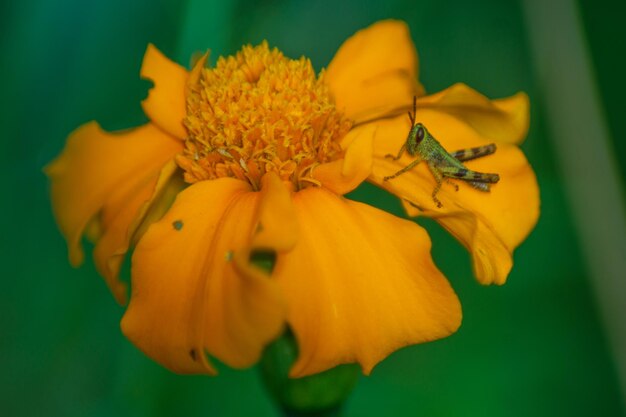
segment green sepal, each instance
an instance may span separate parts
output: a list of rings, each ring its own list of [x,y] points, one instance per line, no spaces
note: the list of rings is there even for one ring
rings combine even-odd
[[[287,331],[265,349],[260,364],[260,368],[263,380],[271,395],[283,410],[286,416],[339,416],[343,405],[357,383],[360,373],[360,368],[356,364],[341,365],[327,371],[310,376],[299,378],[290,378],[288,374],[291,367],[297,358],[298,354],[297,344],[291,331]]]

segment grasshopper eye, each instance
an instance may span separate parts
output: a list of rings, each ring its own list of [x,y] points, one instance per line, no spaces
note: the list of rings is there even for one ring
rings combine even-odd
[[[424,129],[420,126],[419,126],[416,133],[418,141],[422,141],[424,138]]]

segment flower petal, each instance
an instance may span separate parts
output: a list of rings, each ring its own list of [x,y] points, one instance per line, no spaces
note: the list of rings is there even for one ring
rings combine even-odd
[[[153,81],[154,87],[149,90],[148,97],[142,101],[142,108],[153,123],[168,133],[180,139],[184,139],[187,135],[183,122],[186,112],[185,95],[188,73],[186,69],[164,56],[154,45],[149,44],[145,53],[140,73],[141,77]]]
[[[342,146],[346,149],[344,158],[331,162],[320,165],[313,170],[313,177],[322,183],[322,185],[332,191],[336,194],[341,195],[345,194],[353,190],[367,178],[371,171],[373,162],[373,140],[377,126],[369,124],[362,127],[352,129],[346,136],[342,142]]]
[[[359,362],[364,372],[369,373],[374,365],[396,349],[411,344],[433,340],[449,335],[458,328],[461,318],[460,304],[448,282],[434,264],[430,256],[430,241],[424,230],[412,222],[398,218],[366,205],[346,200],[323,188],[311,187],[294,194],[294,203],[300,227],[300,236],[294,250],[278,258],[273,275],[282,288],[288,304],[288,321],[294,330],[299,346],[299,357],[289,375],[299,377],[323,371],[343,363]]]
[[[270,172],[263,176],[261,183],[261,191],[263,196],[258,209],[256,225],[254,228],[255,232],[251,244],[251,248],[257,250],[267,250],[290,251],[296,244],[298,231],[296,219],[294,212],[290,187],[284,184],[275,172]]]
[[[141,208],[151,200],[154,193],[154,188],[156,184],[156,178],[151,178],[145,183],[139,184],[114,191],[108,202],[104,205],[98,220],[103,234],[97,239],[93,254],[94,262],[98,271],[102,276],[114,295],[117,302],[123,305],[127,303],[127,287],[125,283],[119,280],[119,274],[124,257],[130,245],[130,236],[133,231],[130,226],[137,217],[141,217]]]
[[[151,226],[139,242],[133,256],[133,276],[131,301],[122,321],[122,329],[126,336],[149,356],[175,372],[188,373],[216,373],[205,357],[205,351],[233,367],[248,367],[257,360],[265,344],[281,332],[285,317],[284,306],[278,286],[263,274],[253,276],[239,273],[232,261],[233,255],[239,256],[248,250],[256,219],[255,215],[267,193],[251,192],[249,185],[245,182],[229,178],[199,182],[182,191],[166,215]]]
[[[418,98],[417,102],[418,114],[420,109],[430,109],[449,114],[466,123],[487,140],[492,141],[519,144],[524,140],[528,131],[529,123],[529,100],[527,94],[520,92],[508,98],[496,100],[490,100],[465,84],[457,83],[447,89],[435,94]],[[418,116],[417,121],[421,121]]]
[[[169,188],[170,180],[176,169],[174,161],[170,160],[158,174],[137,183],[131,181],[113,192],[102,209],[98,219],[99,227],[102,231],[101,236],[97,239],[93,254],[96,267],[107,283],[112,289],[117,301],[121,304],[126,304],[127,292],[126,285],[117,279],[125,256],[131,244],[131,238],[136,242],[140,229],[139,224],[145,227],[148,222],[152,222],[155,220],[146,218],[146,213],[151,212],[162,204],[164,190]]]
[[[376,23],[360,31],[344,42],[329,65],[324,75],[336,102],[337,108],[344,111],[347,117],[358,123],[399,111],[404,114],[410,107],[414,95],[423,95],[423,89],[417,81],[417,55],[408,28],[404,22],[392,20],[384,20]]]
[[[189,185],[184,181],[183,176],[175,160],[171,160],[162,169],[155,185],[155,190],[151,201],[142,208],[144,215],[137,218],[131,227],[134,231],[131,244],[135,246],[151,224],[161,219],[172,205],[177,195]]]
[[[383,177],[395,173],[413,160],[408,154],[398,161],[385,158],[386,154],[396,154],[404,142],[411,125],[406,117],[377,122],[378,129],[375,141],[375,161],[371,181],[395,194],[403,201],[409,215],[422,215],[433,217],[466,246],[472,255],[476,277],[483,284],[504,283],[512,265],[512,252],[525,238],[535,225],[539,214],[539,194],[535,175],[523,154],[516,146],[506,143],[498,143],[495,154],[466,162],[468,168],[476,171],[500,174],[500,182],[492,185],[490,193],[477,190],[464,181],[451,180],[460,187],[457,193],[452,185],[444,183],[437,197],[444,207],[437,208],[431,195],[435,187],[435,180],[425,163],[420,163],[413,169],[389,181],[384,181]],[[440,112],[438,108],[418,108],[417,120],[421,121],[446,150],[450,151],[488,144],[489,140],[467,124],[446,112]]]
[[[60,156],[46,167],[45,171],[51,180],[51,198],[57,222],[68,243],[69,258],[72,265],[77,266],[83,261],[84,256],[81,244],[81,238],[89,221],[106,207],[106,225],[100,221],[101,239],[111,239],[112,255],[121,247],[127,246],[130,237],[126,231],[138,213],[138,209],[149,197],[161,169],[182,148],[182,144],[151,124],[122,132],[114,133],[104,132],[97,123],[91,122],[80,127],[69,136],[65,149]],[[124,285],[117,281],[117,274],[105,274],[108,283],[118,300],[122,300],[125,293]],[[105,237],[107,233],[113,234]]]

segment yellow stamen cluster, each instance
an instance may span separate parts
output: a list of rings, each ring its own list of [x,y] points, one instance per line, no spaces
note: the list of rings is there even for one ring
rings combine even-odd
[[[337,111],[321,74],[317,78],[309,60],[303,57],[297,60],[288,59],[277,49],[272,49],[264,42],[256,47],[246,46],[234,56],[219,59],[215,68],[204,68],[197,82],[190,86],[187,97],[187,114],[184,122],[188,132],[184,151],[176,160],[185,171],[185,180],[190,183],[224,177],[233,177],[249,182],[255,190],[259,188],[261,177],[268,172],[276,172],[283,180],[292,182],[297,190],[312,184],[320,185],[311,175],[316,165],[342,158],[342,152],[339,142],[351,127],[351,122]]]

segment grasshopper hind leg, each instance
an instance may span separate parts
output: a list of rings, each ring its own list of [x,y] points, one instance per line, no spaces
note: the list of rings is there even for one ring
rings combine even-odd
[[[490,188],[489,183],[479,182],[474,181],[470,181],[469,184],[474,188],[484,192],[489,192],[490,190]]]
[[[495,153],[496,149],[496,145],[492,143],[487,145],[471,148],[458,150],[451,152],[450,151],[450,155],[459,161],[463,162],[479,158]]]
[[[451,178],[461,180],[466,182],[475,189],[485,192],[490,192],[490,184],[494,184],[498,182],[500,178],[498,174],[477,172],[464,168],[459,169],[455,167],[440,167],[440,172],[444,179]]]

